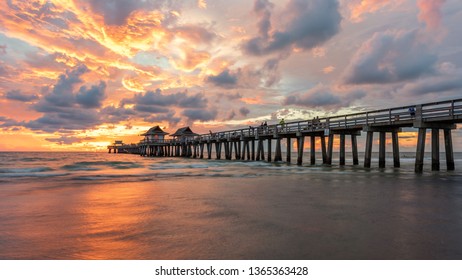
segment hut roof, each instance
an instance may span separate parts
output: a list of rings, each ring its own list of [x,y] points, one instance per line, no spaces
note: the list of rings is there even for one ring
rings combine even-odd
[[[159,126],[155,126],[153,127],[152,127],[146,132],[142,134],[141,135],[141,136],[154,135],[166,135],[170,133],[164,132]]]
[[[193,132],[192,131],[189,126],[187,127],[179,128],[175,133],[170,136],[197,136],[200,135]]]

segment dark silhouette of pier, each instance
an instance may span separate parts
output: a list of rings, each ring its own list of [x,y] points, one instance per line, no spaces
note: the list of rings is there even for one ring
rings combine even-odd
[[[211,160],[214,149],[216,159],[221,159],[223,154],[224,159],[251,160],[282,161],[282,153],[281,140],[286,139],[286,163],[292,163],[291,154],[292,140],[297,141],[297,156],[296,163],[302,166],[304,141],[308,138],[311,142],[310,149],[310,164],[316,164],[316,139],[320,139],[323,164],[330,165],[332,161],[335,137],[339,137],[339,165],[345,165],[345,148],[346,136],[350,137],[354,165],[359,165],[357,138],[362,132],[366,132],[364,163],[364,167],[370,168],[371,164],[374,133],[379,135],[379,168],[385,168],[386,141],[387,134],[391,135],[394,167],[400,167],[399,146],[399,139],[398,134],[405,127],[417,128],[418,132],[416,150],[415,172],[423,172],[426,136],[427,130],[431,131],[432,170],[436,171],[440,170],[439,135],[443,131],[447,170],[455,170],[452,140],[452,130],[456,129],[456,124],[462,122],[462,99],[458,99],[430,103],[384,109],[345,115],[333,116],[301,121],[289,122],[282,124],[274,124],[230,130],[198,135],[194,133],[187,137],[172,139],[146,139],[136,144],[126,145],[119,143],[108,146],[109,153],[113,152],[138,154],[142,156],[177,157],[207,158]],[[275,145],[274,157],[272,149],[273,141]],[[267,147],[265,156],[265,141]]]

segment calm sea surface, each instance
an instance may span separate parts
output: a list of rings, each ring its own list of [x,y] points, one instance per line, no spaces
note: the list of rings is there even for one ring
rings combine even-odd
[[[347,167],[339,167],[335,161],[333,167],[292,165],[257,162],[171,158],[146,158],[134,155],[97,153],[10,153],[0,153],[0,259],[462,259],[462,155],[456,153],[456,171],[447,173],[443,156],[441,172],[430,172],[430,159],[426,158],[424,174],[413,173],[414,154],[403,153],[401,158],[402,168],[392,168],[391,156],[387,161],[388,168],[378,169],[377,156],[370,170],[360,166],[353,167],[347,159]]]

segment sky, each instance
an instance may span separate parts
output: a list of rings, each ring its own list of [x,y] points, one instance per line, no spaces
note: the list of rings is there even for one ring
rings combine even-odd
[[[258,125],[262,122],[275,123],[283,117],[286,121],[298,120],[416,104],[462,97],[462,2],[458,0],[239,0],[232,1],[218,0],[138,0],[81,0],[31,1],[1,0],[0,5],[0,151],[84,150],[89,151],[105,150],[107,145],[118,139],[133,144],[142,138],[137,136],[156,124],[172,134],[178,127],[189,126],[198,133]],[[462,134],[459,129],[454,132],[455,150],[462,150]]]

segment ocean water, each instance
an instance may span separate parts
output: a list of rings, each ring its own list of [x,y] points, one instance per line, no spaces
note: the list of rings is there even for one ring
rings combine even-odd
[[[174,158],[149,158],[125,154],[89,153],[12,153],[2,152],[0,156],[0,259],[462,259],[462,154],[456,153],[456,171],[446,172],[443,156],[440,173],[430,171],[429,154],[425,159],[424,174],[414,174],[414,153],[401,153],[401,168],[393,168],[391,154],[387,159],[387,168],[379,169],[375,155],[371,169],[351,165],[351,159],[347,155],[347,166],[340,167],[335,159],[333,166],[311,165],[298,166],[280,163]],[[304,160],[309,163],[309,152]]]

